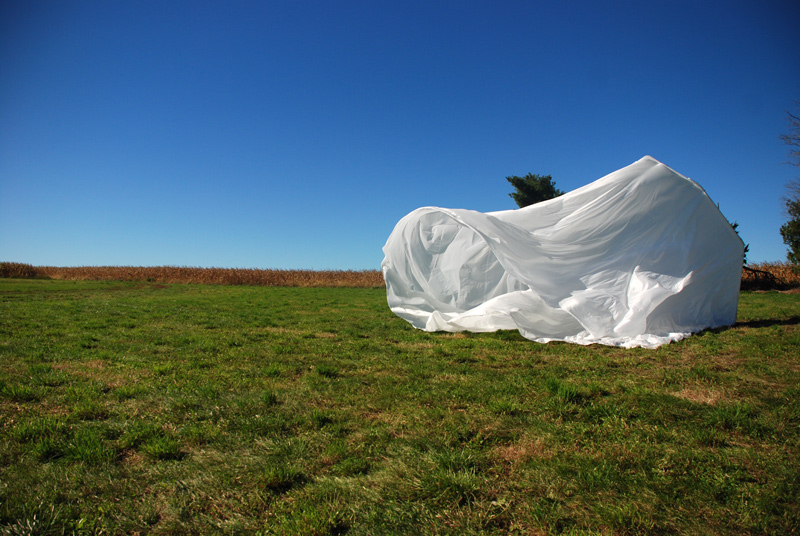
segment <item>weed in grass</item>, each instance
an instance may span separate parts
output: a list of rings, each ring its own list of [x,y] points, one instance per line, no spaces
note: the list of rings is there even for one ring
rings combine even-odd
[[[265,377],[274,378],[281,376],[283,368],[278,364],[272,364],[268,365],[261,370],[261,372]]]
[[[317,374],[326,378],[335,378],[340,374],[337,368],[333,366],[321,364],[316,366],[316,370]]]
[[[182,429],[179,436],[188,444],[192,446],[199,446],[214,442],[222,436],[222,431],[217,427],[209,423],[203,423],[191,422]]]
[[[199,385],[201,386],[196,387],[194,391],[197,397],[202,399],[209,400],[214,400],[218,398],[220,393],[220,390],[218,386],[211,384]]]
[[[44,416],[38,416],[28,420],[23,421],[14,426],[9,435],[13,439],[20,442],[27,442],[38,438],[58,436],[68,429],[66,422],[61,418],[56,416],[46,415]]]
[[[181,448],[181,443],[172,434],[155,424],[143,421],[139,421],[129,425],[118,440],[119,449],[135,449],[156,460],[176,460],[183,459],[186,453]]]
[[[29,509],[18,519],[7,525],[0,527],[0,536],[29,536],[38,535],[61,534],[65,532],[64,527],[70,525],[69,521],[63,514],[63,509],[52,504],[48,505],[43,502],[39,502],[37,506]]]
[[[372,466],[368,460],[358,456],[353,456],[344,458],[333,465],[332,470],[333,473],[340,476],[349,477],[368,474]]]
[[[30,451],[37,461],[44,463],[49,462],[65,456],[67,452],[67,446],[56,438],[50,436],[47,436],[34,440],[31,445]]]
[[[506,399],[498,399],[490,402],[489,407],[492,412],[502,415],[519,415],[524,410],[514,401]]]
[[[296,534],[327,535],[334,536],[347,534],[351,527],[347,520],[346,509],[344,505],[339,509],[332,510],[313,502],[309,501],[295,505],[292,509],[278,517],[276,524],[281,527],[280,534]]]
[[[302,471],[295,467],[291,466],[270,466],[265,469],[258,479],[262,487],[273,493],[278,494],[282,494],[286,493],[292,489],[303,485],[308,481],[308,477]]]
[[[0,395],[14,402],[37,402],[44,398],[46,391],[44,388],[21,384],[14,384],[10,385],[4,385],[0,391]]]
[[[692,367],[688,372],[687,376],[691,379],[701,382],[708,383],[718,383],[718,374],[711,371],[704,364],[699,364]]]
[[[102,420],[108,418],[109,413],[105,406],[100,401],[87,400],[83,400],[76,403],[72,408],[71,415],[80,420]]]
[[[109,446],[107,440],[99,430],[95,428],[79,428],[75,433],[67,446],[65,453],[65,457],[70,461],[94,465],[108,463],[114,460],[116,456],[115,450]]]
[[[550,377],[545,380],[545,385],[549,393],[562,403],[576,403],[580,397],[577,388],[570,384],[553,377]]]
[[[118,387],[112,391],[112,395],[115,399],[119,401],[123,401],[129,399],[135,398],[142,395],[146,393],[146,389],[144,387],[136,385],[123,385]]]
[[[67,384],[69,381],[69,376],[61,371],[55,370],[51,370],[44,373],[38,373],[32,377],[32,381],[37,384],[47,387],[56,387]]]
[[[139,448],[145,454],[157,460],[179,460],[184,458],[185,454],[181,449],[181,445],[179,441],[169,435],[163,434],[150,436]]]
[[[261,394],[260,399],[263,405],[267,407],[273,406],[278,404],[279,400],[278,396],[275,392],[271,391],[266,391]]]
[[[274,414],[257,414],[238,418],[234,428],[238,433],[245,434],[246,437],[281,437],[290,433],[297,425],[297,419],[291,416],[281,413]]]
[[[65,402],[74,404],[77,403],[93,403],[98,401],[103,397],[104,391],[108,391],[103,383],[99,381],[84,381],[82,382],[76,382],[65,389]]]
[[[152,370],[155,375],[160,376],[165,376],[170,375],[175,373],[176,369],[175,365],[170,362],[165,363],[159,363],[154,365]]]
[[[468,471],[480,471],[487,464],[488,460],[483,456],[481,452],[471,448],[462,448],[460,449],[446,450],[435,453],[432,457],[435,464],[438,468],[453,472]]]
[[[194,397],[184,397],[173,400],[170,404],[170,411],[181,414],[192,414],[202,409],[202,404]]]
[[[324,410],[317,409],[313,409],[309,414],[309,418],[312,424],[317,428],[321,428],[334,422],[334,418],[332,413],[328,411]]]
[[[616,501],[600,502],[596,508],[598,515],[605,525],[609,526],[616,532],[626,534],[652,534],[655,527],[652,518],[647,511],[651,508],[641,503],[635,503],[623,500],[624,501]]]
[[[726,431],[735,431],[758,438],[762,437],[769,432],[769,428],[760,421],[759,414],[755,407],[746,402],[736,402],[732,404],[726,404],[717,406],[709,410],[708,415],[708,420],[711,425]]]
[[[31,383],[35,385],[39,385],[47,387],[56,387],[63,385],[69,381],[69,377],[62,371],[54,369],[51,364],[43,363],[37,363],[29,365],[29,371]]]
[[[485,486],[485,479],[481,477],[472,469],[453,470],[437,468],[420,476],[415,495],[415,499],[429,500],[436,504],[443,506],[449,506],[456,505],[462,507],[475,501],[480,495]]]
[[[118,441],[119,447],[123,449],[133,448],[137,448],[154,437],[160,436],[164,433],[161,427],[154,423],[148,421],[140,420],[128,423]]]
[[[684,376],[680,371],[675,369],[670,368],[666,368],[661,371],[661,386],[674,386],[682,384]]]

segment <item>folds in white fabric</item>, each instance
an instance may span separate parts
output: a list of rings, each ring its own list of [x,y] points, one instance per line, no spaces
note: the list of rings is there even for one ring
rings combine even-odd
[[[469,210],[428,207],[417,209],[399,221],[384,247],[383,271],[390,309],[417,328],[432,331],[490,331],[517,328],[524,337],[541,342],[559,340],[583,344],[656,347],[706,328],[730,325],[735,321],[744,245],[725,218],[699,185],[648,156],[633,164],[558,198],[517,210],[483,213]]]

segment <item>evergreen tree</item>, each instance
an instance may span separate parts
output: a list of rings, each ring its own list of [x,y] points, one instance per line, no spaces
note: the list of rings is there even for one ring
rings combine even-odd
[[[550,175],[542,176],[529,173],[523,177],[515,176],[506,177],[507,181],[517,190],[509,194],[520,208],[554,198],[564,194],[564,192],[555,187],[555,183]]]

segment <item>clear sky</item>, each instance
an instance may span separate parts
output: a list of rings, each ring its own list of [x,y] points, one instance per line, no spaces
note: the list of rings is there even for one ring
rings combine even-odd
[[[777,137],[787,130],[786,112],[800,96],[800,1],[781,1],[423,1],[401,0],[159,1],[7,0],[0,2],[0,260],[43,265],[163,265],[313,269],[378,269],[383,256],[381,249],[397,220],[415,208],[430,205],[488,211],[515,208],[506,175],[551,174],[561,190],[573,190],[649,154],[701,184],[750,246],[750,262],[786,259],[778,227],[786,220],[780,204],[786,182],[800,175],[800,169],[786,164],[787,148]]]

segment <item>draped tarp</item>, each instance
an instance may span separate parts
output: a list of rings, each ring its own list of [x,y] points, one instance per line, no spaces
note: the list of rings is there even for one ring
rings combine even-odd
[[[579,343],[654,348],[704,329],[731,325],[735,322],[743,257],[743,243],[724,216],[698,184],[648,156],[592,183],[557,198],[517,210],[483,213],[469,210],[426,207],[415,210],[399,221],[383,249],[385,256],[382,266],[390,309],[417,328],[429,331],[463,331],[484,332],[517,328],[524,337],[539,342],[558,340]]]

